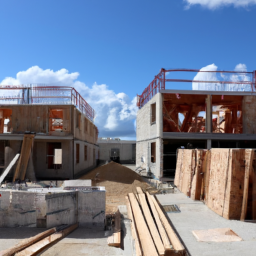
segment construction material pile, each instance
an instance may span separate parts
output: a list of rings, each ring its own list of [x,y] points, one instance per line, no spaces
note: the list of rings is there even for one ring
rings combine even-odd
[[[256,162],[255,160],[256,154],[254,149],[211,148],[211,150],[193,149],[179,149],[178,154],[175,177],[174,183],[181,192],[195,200],[203,200],[208,207],[216,213],[227,219],[232,219],[244,221],[245,219],[250,220],[256,220],[256,200],[254,200],[256,193],[256,171]]]
[[[92,179],[92,186],[104,186],[106,190],[106,214],[112,214],[116,212],[118,208],[118,205],[125,205],[126,201],[125,200],[125,196],[129,193],[136,191],[136,187],[140,187],[145,190],[152,187],[145,182],[143,178],[135,172],[128,168],[119,164],[114,162],[111,162],[107,164],[99,167],[93,170],[87,174],[79,178],[82,179]]]
[[[164,256],[173,255],[186,255],[186,252],[178,237],[169,222],[166,216],[162,210],[155,197],[147,192],[145,194],[140,187],[136,187],[136,194],[130,192],[126,198],[126,203],[127,207],[128,217],[131,221],[131,225],[132,235],[135,242],[136,254],[137,256],[144,255],[151,256],[166,255]]]

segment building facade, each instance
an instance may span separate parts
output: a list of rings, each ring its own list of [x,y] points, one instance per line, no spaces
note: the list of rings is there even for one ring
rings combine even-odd
[[[204,90],[205,91],[193,90],[169,90],[165,89],[165,82],[172,79],[165,79],[165,72],[171,71],[162,70],[159,74],[138,98],[137,129],[136,154],[136,166],[146,170],[156,179],[163,180],[173,180],[176,168],[177,150],[180,148],[198,148],[202,149],[219,148],[255,148],[256,144],[256,113],[255,72],[243,72],[253,74],[253,79],[245,82],[237,81],[224,81],[223,84],[231,83],[236,84],[238,88],[244,84],[252,86],[252,91],[222,91],[218,90],[214,91]],[[173,79],[176,82],[181,82],[177,79]],[[185,80],[192,83],[194,80]],[[198,83],[202,82],[206,83],[206,81],[197,81]],[[217,81],[214,83],[221,83]]]
[[[17,88],[18,94],[15,99],[12,93],[9,97],[5,97],[11,90],[6,89],[4,97],[8,99],[0,99],[3,104],[0,105],[0,154],[1,168],[5,169],[18,152],[20,154],[24,133],[31,133],[35,134],[27,171],[31,179],[73,179],[96,166],[99,150],[97,143],[98,131],[97,127],[93,124],[94,111],[89,105],[74,88],[66,87],[33,87],[25,88],[22,86]],[[13,176],[15,168],[12,169],[7,178]]]

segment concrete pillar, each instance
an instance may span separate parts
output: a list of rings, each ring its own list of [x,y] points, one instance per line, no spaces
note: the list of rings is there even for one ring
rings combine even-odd
[[[207,95],[206,102],[206,132],[208,133],[212,133],[212,97],[211,95]]]
[[[209,138],[207,141],[207,148],[208,150],[211,149],[211,142],[212,142]]]
[[[157,137],[158,137],[162,138],[163,136],[163,97],[162,93],[158,93],[158,100],[156,106],[156,115],[157,131]]]

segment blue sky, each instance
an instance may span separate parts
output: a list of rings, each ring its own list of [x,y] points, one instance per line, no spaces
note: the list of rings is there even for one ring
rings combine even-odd
[[[79,0],[32,1],[24,0],[9,0],[0,2],[0,32],[1,36],[0,47],[0,82],[9,77],[16,78],[18,72],[25,71],[34,66],[38,66],[42,70],[31,74],[19,82],[28,82],[32,80],[38,82],[46,82],[37,74],[49,69],[55,72],[62,69],[68,70],[68,74],[80,73],[72,82],[78,81],[84,84],[84,90],[91,90],[95,84],[94,92],[89,94],[84,92],[84,98],[89,97],[89,102],[99,114],[95,121],[100,128],[101,136],[135,137],[134,124],[135,112],[133,99],[137,93],[140,94],[162,67],[167,68],[192,68],[199,69],[213,63],[223,70],[233,70],[237,64],[241,63],[247,66],[248,71],[256,70],[256,0],[240,0],[240,6],[235,6],[236,0],[171,0],[155,1],[97,0],[93,1]],[[110,91],[115,99],[112,105],[108,103],[107,117],[103,118],[102,109],[106,110],[102,102],[94,101],[92,97],[104,84],[107,96]],[[111,128],[110,124],[113,114],[116,124]]]

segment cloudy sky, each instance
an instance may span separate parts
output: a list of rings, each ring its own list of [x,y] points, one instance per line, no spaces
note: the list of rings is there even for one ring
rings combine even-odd
[[[74,86],[97,112],[96,123],[100,131],[100,136],[109,137],[135,138],[136,100],[136,95],[141,93],[161,68],[178,68],[235,70],[243,68],[251,71],[256,69],[256,35],[255,31],[256,17],[256,0],[163,0],[159,1],[147,0],[113,0],[109,1],[103,0],[88,1],[84,0],[54,0],[35,1],[29,0],[9,0],[0,2],[0,61],[0,84],[14,84],[38,83]],[[232,77],[236,79],[248,79],[245,77]],[[190,85],[182,89],[192,89]],[[171,90],[176,85],[168,85]]]

